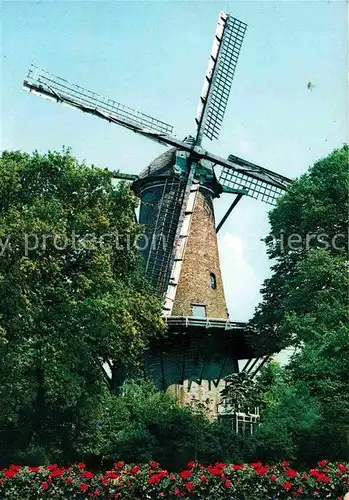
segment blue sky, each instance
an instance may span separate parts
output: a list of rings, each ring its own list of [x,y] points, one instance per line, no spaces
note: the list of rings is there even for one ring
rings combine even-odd
[[[220,141],[203,143],[206,148],[222,156],[232,153],[290,177],[300,176],[315,160],[342,146],[348,137],[347,108],[347,6],[345,1],[242,1],[238,2],[164,1],[153,2],[115,1],[4,1],[2,7],[2,149],[40,150],[61,149],[62,145],[71,146],[76,157],[103,167],[137,173],[163,150],[162,146],[96,118],[30,95],[20,87],[31,62],[53,73],[174,125],[178,138],[195,132],[194,119],[219,11],[224,10],[247,23],[248,27],[235,76]],[[267,204],[243,198],[221,231],[219,239],[223,276],[231,319],[247,320],[258,301],[258,289],[270,270],[261,239],[268,233]],[[216,202],[216,214],[218,221],[232,200],[227,195]],[[315,86],[311,91],[306,88],[309,81]]]

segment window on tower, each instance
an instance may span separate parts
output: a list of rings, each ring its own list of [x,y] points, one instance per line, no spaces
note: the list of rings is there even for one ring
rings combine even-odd
[[[210,273],[210,285],[211,289],[215,289],[217,288],[216,277],[214,273]]]
[[[193,317],[204,318],[206,317],[206,306],[201,304],[191,304],[192,315]]]

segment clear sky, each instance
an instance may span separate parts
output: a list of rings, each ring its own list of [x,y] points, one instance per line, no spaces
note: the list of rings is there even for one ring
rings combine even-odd
[[[345,1],[210,1],[83,1],[35,0],[17,1],[2,0],[2,149],[38,150],[61,149],[62,145],[71,146],[75,156],[100,166],[136,174],[162,151],[163,147],[102,120],[28,94],[21,87],[31,62],[57,75],[174,125],[176,137],[195,133],[194,120],[219,11],[224,10],[249,24],[243,45],[219,142],[204,142],[206,148],[222,156],[232,153],[290,177],[300,176],[314,161],[347,142],[347,6]],[[231,319],[247,321],[258,301],[258,289],[270,270],[262,239],[268,232],[268,205],[246,198],[241,201],[221,231],[219,239],[223,276]],[[221,218],[232,199],[227,195],[216,202],[217,220]],[[308,91],[309,80],[314,87]]]

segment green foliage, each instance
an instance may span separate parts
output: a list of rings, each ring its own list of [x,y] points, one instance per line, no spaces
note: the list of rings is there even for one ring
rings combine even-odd
[[[136,200],[126,183],[113,186],[110,172],[81,164],[67,151],[42,155],[38,153],[4,152],[0,160],[0,378],[0,442],[4,459],[14,453],[32,453],[33,447],[41,447],[48,456],[74,458],[75,442],[96,416],[100,407],[104,383],[101,365],[107,359],[114,363],[114,389],[118,383],[118,371],[138,372],[142,364],[142,356],[150,338],[162,332],[161,304],[141,277],[139,254],[135,244],[141,230],[134,217]]]
[[[230,423],[218,422],[211,422],[200,412],[195,411],[191,408],[181,406],[174,397],[166,393],[157,393],[151,383],[142,381],[135,382],[129,381],[124,386],[122,396],[116,396],[106,392],[95,420],[91,421],[85,435],[78,444],[81,453],[98,456],[103,463],[111,463],[117,459],[132,462],[136,461],[145,462],[152,459],[156,459],[172,470],[178,470],[195,457],[206,463],[211,463],[216,460],[238,459],[249,455],[243,452],[243,447],[233,430]]]
[[[263,424],[259,438],[266,453],[293,453],[301,460],[310,462],[321,456],[335,459],[348,458],[349,442],[349,348],[347,231],[348,219],[348,146],[344,146],[313,166],[308,172],[295,182],[270,215],[271,232],[267,239],[269,257],[276,260],[271,278],[266,281],[262,290],[263,299],[251,321],[256,348],[267,348],[269,352],[277,351],[286,346],[292,345],[298,348],[290,363],[280,374],[282,382],[274,380],[264,395],[269,405],[263,416]],[[286,242],[291,234],[301,236],[301,243],[291,248]],[[311,440],[312,446],[304,445]]]
[[[279,201],[277,206],[269,215],[271,230],[266,240],[268,257],[276,260],[272,267],[272,277],[266,280],[262,288],[262,302],[257,308],[251,323],[253,328],[252,339],[257,347],[277,351],[300,340],[289,330],[284,328],[285,315],[296,308],[303,314],[308,300],[315,302],[311,287],[317,287],[323,301],[330,299],[329,309],[337,298],[342,304],[347,285],[345,274],[340,277],[338,271],[341,265],[341,259],[346,259],[348,252],[347,230],[348,226],[348,195],[349,181],[348,158],[348,145],[341,149],[335,151],[326,158],[315,163],[313,167],[292,184],[289,190]],[[326,254],[339,259],[338,263],[333,265],[336,269],[333,276],[325,278],[326,271],[323,267],[321,277],[316,275],[316,264],[312,266],[307,277],[307,286],[300,293],[296,290],[294,280],[299,281],[299,274],[302,268],[297,267],[301,261],[308,258],[309,250],[319,250],[321,255]],[[304,277],[304,266],[308,267],[306,261],[303,265],[303,275]],[[327,262],[324,266],[331,265]]]
[[[226,381],[226,387],[221,391],[221,395],[226,402],[237,411],[246,411],[250,408],[261,405],[259,399],[260,395],[258,390],[256,381],[244,372],[239,372],[241,373],[231,375],[225,379]]]
[[[286,457],[297,456],[299,448],[303,445],[306,432],[314,427],[319,420],[319,404],[316,399],[310,396],[307,386],[302,382],[293,382],[291,386],[284,382],[273,387],[269,396],[270,400],[268,405],[263,412],[263,422],[258,431],[257,436],[258,444],[257,448],[259,458],[268,457],[268,460],[277,460]]]

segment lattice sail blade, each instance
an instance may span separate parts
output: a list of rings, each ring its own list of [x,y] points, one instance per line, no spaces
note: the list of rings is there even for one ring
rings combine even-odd
[[[218,139],[220,129],[222,124],[228,101],[231,87],[236,67],[244,36],[248,25],[231,16],[221,12],[219,16],[218,22],[208,66],[196,116],[197,129],[197,144],[200,144],[204,135],[211,140]]]
[[[161,134],[171,134],[173,129],[171,125],[140,112],[111,99],[106,98],[98,94],[71,83],[64,79],[54,75],[44,70],[32,65],[23,84],[25,89],[42,97],[69,105],[79,109],[83,111],[92,113],[108,120],[135,131],[155,132]]]
[[[285,191],[292,181],[286,177],[245,161],[230,154],[228,160],[235,168],[227,166],[223,166],[219,180],[223,188],[236,189],[244,189],[248,191],[247,195],[253,198],[258,199],[271,205],[275,205],[278,198]]]

